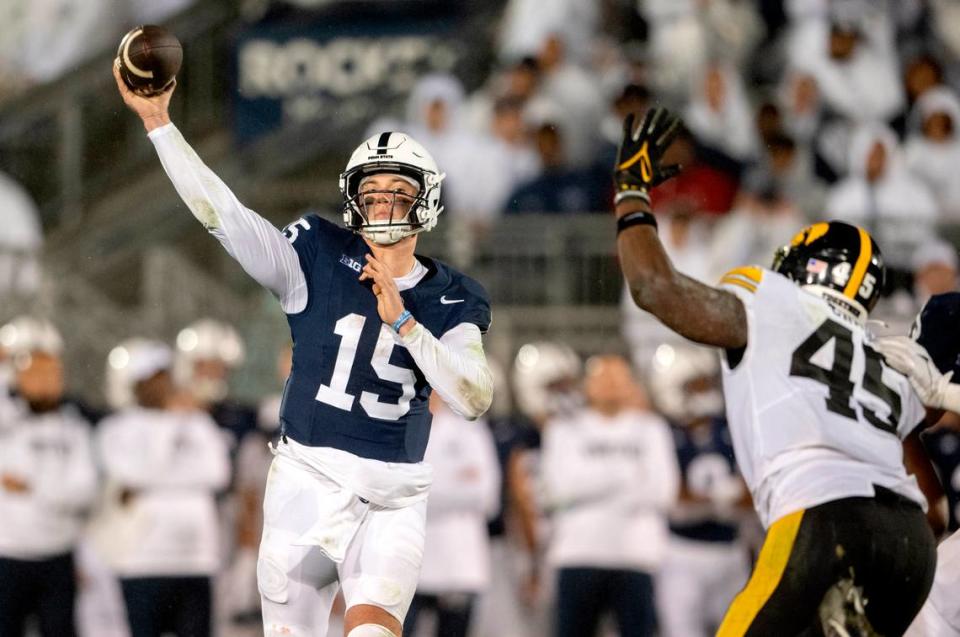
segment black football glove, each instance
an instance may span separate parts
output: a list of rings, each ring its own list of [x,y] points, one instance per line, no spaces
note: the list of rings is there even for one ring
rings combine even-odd
[[[615,190],[615,204],[632,197],[641,199],[649,203],[649,190],[676,175],[682,167],[677,164],[662,166],[662,159],[666,150],[672,142],[680,127],[680,119],[662,107],[656,107],[648,111],[639,127],[635,127],[635,115],[631,113],[625,118],[623,135],[618,152],[614,173]]]

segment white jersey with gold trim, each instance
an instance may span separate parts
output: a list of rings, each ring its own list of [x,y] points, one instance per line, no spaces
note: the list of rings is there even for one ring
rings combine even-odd
[[[873,349],[863,326],[816,294],[802,288],[781,274],[756,267],[744,267],[732,271],[721,279],[721,287],[737,295],[744,304],[748,325],[748,343],[739,361],[729,352],[723,363],[724,391],[737,460],[752,494],[757,511],[765,527],[789,513],[847,497],[874,496],[874,485],[887,487],[926,506],[915,479],[904,468],[901,441],[923,421],[926,411],[904,376],[886,365],[878,352]]]

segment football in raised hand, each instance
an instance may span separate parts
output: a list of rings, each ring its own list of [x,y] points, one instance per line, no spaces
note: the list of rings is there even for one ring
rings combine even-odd
[[[133,29],[124,36],[119,46],[117,56],[121,78],[128,87],[137,94],[149,96],[161,93],[169,88],[181,66],[182,58],[182,48],[178,39],[171,33],[162,27],[153,25],[143,25]]]

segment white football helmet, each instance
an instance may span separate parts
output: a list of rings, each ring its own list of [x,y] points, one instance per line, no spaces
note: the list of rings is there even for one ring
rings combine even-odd
[[[683,343],[666,343],[659,346],[656,350],[647,380],[652,399],[659,412],[676,424],[687,424],[703,418],[723,415],[724,401],[719,381],[719,362],[717,354],[709,348]],[[694,381],[705,381],[701,387],[691,386]]]
[[[245,357],[245,347],[236,329],[227,323],[209,318],[205,318],[196,321],[181,330],[176,339],[177,354],[174,369],[174,376],[178,385],[187,390],[199,399],[206,402],[216,402],[226,397],[228,390],[228,379],[208,376],[198,378],[195,374],[197,361],[206,360],[219,361],[227,371],[241,365]]]
[[[343,216],[345,225],[374,243],[388,245],[423,231],[429,231],[436,225],[437,219],[443,209],[440,203],[441,183],[445,176],[438,168],[434,160],[424,147],[403,132],[384,132],[368,138],[352,154],[344,172],[340,175],[339,186],[344,201]],[[408,211],[400,218],[375,222],[369,219],[360,196],[360,185],[364,177],[384,173],[401,175],[415,182],[419,190]]]
[[[536,342],[522,345],[515,359],[513,369],[513,383],[515,396],[519,407],[524,414],[535,420],[571,411],[579,407],[582,402],[580,387],[582,364],[580,357],[573,349],[564,344],[553,342]]]
[[[148,379],[163,370],[170,370],[173,363],[173,356],[170,348],[160,341],[139,337],[133,337],[122,342],[110,351],[107,360],[104,391],[107,402],[112,409],[117,410],[136,404],[134,389],[137,383]]]
[[[0,328],[0,345],[10,358],[15,358],[21,356],[27,356],[33,352],[42,352],[55,356],[61,356],[63,348],[63,342],[61,334],[51,322],[43,318],[25,315],[15,318]]]

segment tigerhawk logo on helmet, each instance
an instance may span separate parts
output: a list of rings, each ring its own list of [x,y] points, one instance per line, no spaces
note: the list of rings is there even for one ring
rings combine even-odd
[[[433,228],[443,209],[440,203],[441,183],[445,177],[427,150],[412,138],[402,132],[385,132],[370,137],[353,152],[344,171],[339,177],[339,186],[343,201],[343,217],[345,226],[362,235],[369,240],[380,245],[390,245],[404,238]],[[360,192],[361,184],[365,177],[379,174],[397,174],[409,180],[419,189],[408,210],[402,210],[402,216],[394,218],[392,213],[388,220],[376,221],[369,217],[362,199],[365,194]],[[393,195],[396,202],[397,192],[385,192]]]
[[[802,287],[819,294],[834,306],[862,323],[876,304],[884,286],[886,270],[881,250],[865,229],[842,222],[832,221],[816,223],[803,229],[787,244],[776,251],[772,269],[792,280]]]

